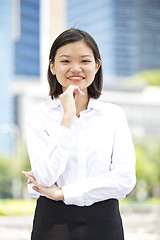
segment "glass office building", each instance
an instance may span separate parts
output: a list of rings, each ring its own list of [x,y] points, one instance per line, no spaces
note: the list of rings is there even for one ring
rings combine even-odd
[[[138,72],[149,69],[160,69],[160,0],[136,0],[132,1],[124,0],[94,0],[90,1],[80,0],[75,1],[73,0],[68,0],[67,19],[68,27],[76,27],[88,31],[96,40],[99,46],[102,58],[104,77],[104,81],[116,81],[132,75]]]
[[[0,68],[1,75],[0,82],[0,107],[1,111],[0,118],[0,152],[7,153],[12,152],[13,148],[13,144],[17,139],[19,134],[17,125],[16,120],[17,115],[16,112],[17,107],[16,106],[16,97],[12,95],[11,87],[14,81],[31,81],[36,78],[38,81],[40,72],[39,61],[39,0],[13,0],[15,1],[7,0],[1,0],[0,4],[0,63],[1,61]]]
[[[138,3],[138,9],[139,16],[138,14],[139,24],[138,28],[139,32],[139,41],[138,62],[138,71],[140,71],[148,69],[160,69],[160,60],[159,62],[160,56],[160,1],[158,0],[152,0],[154,1],[148,0],[140,0]]]
[[[1,111],[0,118],[0,152],[8,153],[12,152],[13,147],[13,143],[18,136],[19,117],[18,113],[19,96],[12,93],[11,86],[16,82],[25,83],[33,83],[33,81],[40,82],[40,54],[40,50],[43,40],[40,47],[40,39],[44,34],[44,27],[48,28],[48,36],[55,18],[51,19],[53,9],[45,10],[44,6],[48,6],[49,2],[53,5],[61,2],[61,9],[63,4],[66,8],[66,14],[61,12],[56,19],[58,21],[58,17],[62,18],[67,15],[66,24],[67,28],[73,27],[88,31],[94,37],[98,44],[102,58],[104,81],[106,85],[119,85],[125,78],[143,70],[152,69],[160,69],[160,0],[66,0],[62,1],[50,0],[0,0],[0,70],[1,74],[0,83],[0,107]],[[42,8],[41,3],[43,3],[43,14],[44,22],[43,31],[41,27],[40,14]],[[52,31],[56,31],[56,25],[54,25]],[[46,56],[47,47],[43,49]],[[44,70],[44,82],[46,76]],[[41,61],[41,68],[44,66]],[[42,33],[40,38],[40,28]]]
[[[39,54],[39,22],[39,11],[40,5],[39,0],[21,0],[20,3],[20,35],[19,39],[15,44],[15,75],[18,76],[39,76],[40,72],[39,59],[40,59]]]

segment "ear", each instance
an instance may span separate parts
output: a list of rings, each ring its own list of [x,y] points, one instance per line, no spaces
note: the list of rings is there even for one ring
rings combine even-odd
[[[97,73],[101,65],[101,60],[99,58],[98,61],[96,64],[96,73]]]
[[[55,75],[55,72],[54,63],[52,63],[51,59],[49,60],[50,70],[53,75]]]

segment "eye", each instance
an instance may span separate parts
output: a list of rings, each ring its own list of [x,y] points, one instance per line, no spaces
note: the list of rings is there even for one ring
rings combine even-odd
[[[69,63],[69,60],[63,60],[60,62],[65,63]]]
[[[82,60],[83,63],[88,63],[92,61],[89,60]]]

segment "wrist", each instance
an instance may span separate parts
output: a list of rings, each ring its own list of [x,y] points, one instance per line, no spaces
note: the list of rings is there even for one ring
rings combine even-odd
[[[59,188],[57,192],[57,200],[60,201],[60,200],[63,201],[64,200],[64,196],[63,192],[61,188]]]
[[[76,114],[76,112],[71,110],[66,110],[68,111],[64,111],[63,117],[68,118],[73,118]]]
[[[72,122],[74,118],[75,114],[71,113],[73,114],[69,113],[64,113],[61,123],[61,125],[62,125],[68,128],[71,128]]]

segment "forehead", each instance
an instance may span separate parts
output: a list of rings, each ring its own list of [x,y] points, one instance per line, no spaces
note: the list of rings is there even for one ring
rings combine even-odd
[[[83,41],[75,41],[77,42],[69,43],[61,47],[57,50],[56,56],[58,57],[62,55],[77,56],[89,55],[93,56],[93,52],[91,48]]]

